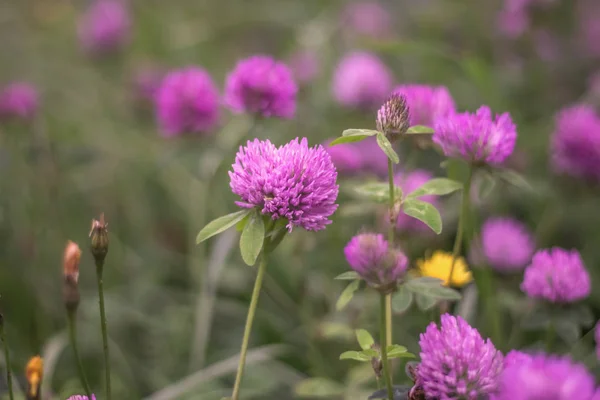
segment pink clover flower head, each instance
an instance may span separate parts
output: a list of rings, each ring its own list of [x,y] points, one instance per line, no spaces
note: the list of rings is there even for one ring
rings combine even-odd
[[[501,352],[497,350],[489,339],[484,340],[478,331],[460,317],[444,314],[441,318],[440,328],[433,322],[429,325],[424,333],[420,335],[421,361],[418,370],[418,376],[425,392],[426,398],[433,398],[441,400],[464,399],[474,399],[482,398],[492,393],[496,390],[503,367],[503,357]]]
[[[339,188],[336,183],[337,172],[327,151],[320,145],[310,148],[306,138],[299,140],[298,138],[278,148],[268,140],[262,141],[257,139],[250,141],[238,151],[233,166],[233,171],[229,172],[231,190],[242,199],[235,204],[243,208],[258,208],[264,215],[268,215],[274,220],[285,218],[288,222],[286,226],[290,232],[296,225],[310,231],[322,230],[332,222],[328,219],[338,207],[336,203]]]
[[[370,110],[380,106],[389,94],[392,86],[393,78],[391,72],[383,62],[376,56],[370,53],[357,51],[348,54],[340,61],[335,70],[333,79],[332,88],[333,95],[337,102],[346,107]]]
[[[119,50],[127,43],[130,33],[130,15],[123,1],[117,0],[94,0],[82,16],[79,22],[79,38],[82,45],[87,51],[93,54],[102,54],[114,52]]]
[[[441,117],[445,117],[454,113],[456,108],[455,103],[447,88],[443,86],[435,86],[416,84],[398,85],[393,92],[404,96],[409,110],[410,120],[410,126],[423,125],[433,127],[436,120]]]
[[[218,90],[211,77],[204,69],[196,67],[187,67],[169,72],[162,81],[156,95],[155,104],[157,120],[164,137],[171,137],[189,132],[206,133],[216,126],[219,118],[219,95]]]
[[[363,233],[353,237],[343,250],[347,261],[353,270],[357,272],[369,285],[378,288],[387,289],[396,287],[396,282],[403,276],[407,269],[408,265],[408,260],[405,254],[398,250],[394,249],[390,249],[389,243],[385,240],[383,234],[367,233]]]
[[[451,114],[446,117],[437,119],[434,129],[433,142],[440,146],[447,157],[461,158],[471,163],[479,164],[484,163],[493,165],[502,164],[512,153],[515,147],[517,136],[516,126],[507,112],[493,117],[490,107],[482,106],[474,113],[463,113]]]
[[[33,118],[37,112],[39,107],[39,96],[37,91],[33,85],[25,82],[13,82],[4,87],[0,92],[0,119],[14,119],[29,120]]]
[[[488,219],[483,225],[481,231],[481,243],[485,257],[492,268],[502,272],[517,271],[523,270],[531,260],[535,247],[533,236],[524,224],[512,218],[507,218],[497,217]]]
[[[234,113],[249,113],[264,117],[275,117],[289,119],[294,118],[296,107],[296,98],[298,89],[291,70],[287,65],[266,55],[255,55],[239,62],[227,77],[225,88],[225,103]]]
[[[572,303],[583,299],[589,296],[591,289],[591,282],[589,274],[584,265],[580,255],[576,250],[569,250],[555,247],[550,249],[540,250],[534,254],[531,264],[526,268],[521,288],[530,298],[542,299],[554,303]]]

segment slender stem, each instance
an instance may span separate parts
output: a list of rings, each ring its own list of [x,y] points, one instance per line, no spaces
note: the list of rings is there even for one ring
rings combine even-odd
[[[6,376],[8,385],[9,397],[10,400],[14,400],[13,388],[12,377],[10,362],[9,348],[7,343],[4,329],[4,325],[3,320],[0,324],[0,338],[2,341],[4,349],[4,355],[6,367]]]
[[[380,300],[380,334],[381,356],[382,360],[383,372],[386,384],[388,396],[388,400],[393,400],[393,391],[392,380],[389,367],[387,353],[387,348],[386,343],[388,342],[387,333],[387,320],[385,316],[386,314],[386,295],[381,293]]]
[[[390,217],[388,232],[388,242],[390,246],[394,246],[395,236],[396,217],[394,212],[395,206],[395,190],[393,170],[393,162],[388,158],[388,172],[389,194],[389,219]],[[392,335],[393,334],[392,319],[391,294],[386,295],[385,315],[387,331],[386,333],[387,339],[384,345],[391,345]]]
[[[69,336],[74,355],[77,365],[79,375],[81,383],[88,398],[92,400],[92,393],[84,371],[78,348],[76,330],[76,313],[73,311],[67,311],[68,316]]]
[[[386,308],[385,312],[386,324],[387,331],[386,334],[387,338],[386,345],[389,346],[392,344],[392,305],[391,301],[392,299],[392,295],[390,294],[386,294]]]
[[[111,392],[111,382],[108,340],[106,314],[105,309],[103,287],[103,281],[102,274],[104,261],[96,261],[97,282],[98,286],[99,302],[103,347],[105,367],[105,394],[107,400],[111,400],[112,397]]]
[[[451,285],[455,264],[460,252],[464,235],[466,218],[469,211],[470,194],[473,172],[472,166],[470,167],[465,185],[462,192],[461,206],[461,210],[458,223],[457,232],[454,244],[452,257],[452,262],[448,279],[448,286]]]
[[[259,297],[267,266],[267,255],[263,251],[256,278],[246,321],[242,343],[239,362],[231,400],[239,400],[240,389],[244,371],[246,358],[251,330],[257,307]]]

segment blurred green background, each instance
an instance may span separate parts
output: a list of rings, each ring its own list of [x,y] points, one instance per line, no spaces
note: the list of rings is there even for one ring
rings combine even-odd
[[[65,311],[62,302],[61,260],[66,240],[76,241],[84,251],[80,268],[79,338],[86,371],[96,393],[102,393],[102,354],[93,260],[87,249],[91,218],[105,212],[111,240],[104,272],[115,399],[217,399],[229,395],[255,271],[242,263],[233,230],[196,247],[195,236],[206,221],[236,210],[226,171],[252,122],[245,116],[233,116],[224,110],[219,128],[213,137],[187,136],[165,141],[158,133],[151,109],[140,104],[132,93],[134,75],[147,65],[165,70],[194,64],[207,68],[221,88],[225,77],[239,59],[261,52],[284,60],[300,49],[315,50],[321,67],[318,77],[299,92],[297,116],[292,121],[264,120],[253,134],[279,144],[304,135],[314,144],[339,135],[345,128],[374,128],[374,113],[345,110],[332,99],[330,84],[335,63],[350,49],[368,49],[381,55],[399,83],[421,82],[448,86],[460,109],[473,110],[481,104],[513,114],[519,129],[518,153],[511,162],[528,178],[532,191],[497,184],[491,194],[478,204],[479,216],[512,215],[526,223],[536,234],[538,247],[557,245],[580,250],[596,284],[600,278],[596,261],[600,259],[598,187],[555,177],[548,167],[548,147],[555,111],[579,100],[597,101],[587,88],[588,78],[598,64],[565,45],[558,60],[548,62],[539,58],[528,36],[516,42],[500,38],[493,25],[501,2],[472,0],[382,1],[392,17],[394,33],[386,40],[347,36],[339,15],[348,2],[336,0],[222,0],[129,0],[133,24],[132,41],[121,54],[101,59],[90,58],[81,51],[76,34],[77,19],[88,4],[84,1],[50,0],[4,0],[0,2],[0,83],[26,79],[36,85],[42,97],[39,115],[31,125],[0,126],[1,207],[0,212],[0,304],[12,353],[12,368],[24,388],[23,371],[28,358],[39,353],[45,357],[44,399],[62,399],[81,391],[71,352],[67,344]],[[376,332],[376,296],[362,291],[343,312],[335,312],[335,303],[344,284],[331,278],[348,269],[341,249],[360,228],[378,225],[374,214],[352,214],[350,198],[340,195],[341,206],[327,230],[313,234],[297,230],[272,255],[252,337],[243,397],[250,399],[292,399],[296,385],[313,376],[299,391],[321,391],[325,398],[364,399],[376,388],[369,366],[338,360],[341,351],[357,348],[352,329],[360,327]],[[457,198],[445,199],[444,232],[438,237],[407,237],[404,245],[412,260],[423,257],[426,250],[451,249],[455,229]],[[394,340],[418,354],[418,336],[433,316],[413,309],[395,320]],[[522,297],[515,280],[496,294],[501,300],[505,339],[520,325]],[[541,19],[548,26],[568,39],[577,23],[569,1]],[[588,334],[574,346],[562,342],[561,349],[589,362],[592,341]],[[466,294],[460,307],[470,310],[471,322],[486,333],[484,309],[478,314],[478,302]],[[441,176],[440,157],[433,152],[420,156],[419,164]],[[598,315],[600,295],[596,290],[588,301]],[[534,344],[537,336],[520,335],[518,346]],[[397,367],[396,380],[406,379]]]

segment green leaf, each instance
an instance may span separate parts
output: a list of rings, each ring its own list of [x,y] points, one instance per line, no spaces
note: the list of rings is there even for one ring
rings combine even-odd
[[[390,355],[388,353],[388,357],[389,359],[398,358],[416,358],[416,357],[413,353],[407,352],[403,352],[401,353],[394,353]]]
[[[408,128],[406,134],[433,134],[434,132],[433,128],[421,125],[416,125]]]
[[[588,327],[592,325],[595,321],[594,315],[590,307],[584,304],[578,304],[571,307],[572,314],[571,312],[570,318],[576,321],[580,326],[584,327]]]
[[[433,230],[436,234],[440,234],[442,231],[442,220],[439,211],[430,203],[411,198],[405,200],[402,204],[402,208],[404,213],[423,222]]]
[[[359,287],[361,280],[354,280],[344,289],[337,301],[336,306],[336,310],[339,311],[343,309],[351,300],[355,292]]]
[[[235,225],[236,230],[241,233],[242,231],[243,233],[244,228],[249,220],[250,214],[247,214],[244,218]]]
[[[370,361],[371,361],[371,357],[368,356],[357,351],[347,351],[343,353],[342,353],[339,358],[341,360],[347,360],[349,359],[363,362]]]
[[[246,264],[251,266],[254,265],[262,249],[264,241],[265,231],[264,221],[258,210],[250,216],[250,217],[241,235],[240,242],[240,249],[242,258]]]
[[[395,344],[393,344],[386,347],[387,353],[388,357],[389,356],[394,353],[403,353],[407,352],[407,348],[403,346]]]
[[[377,182],[370,182],[355,187],[354,190],[358,195],[362,197],[378,203],[385,203],[389,202],[389,183]],[[396,200],[402,197],[402,192],[401,187],[395,186],[394,196]]]
[[[295,386],[294,391],[297,396],[304,397],[321,397],[329,399],[341,396],[345,391],[345,387],[339,383],[329,379],[320,377],[309,378],[300,382]]]
[[[439,299],[456,301],[462,299],[461,293],[451,288],[442,286],[438,286],[436,287],[432,287],[426,290],[424,294]]]
[[[218,234],[224,231],[233,226],[239,222],[252,212],[252,210],[243,210],[237,212],[225,215],[214,220],[207,224],[198,234],[196,239],[196,243],[198,244],[213,236]]]
[[[483,200],[489,196],[492,192],[495,187],[496,183],[495,176],[494,178],[493,174],[486,170],[482,170],[480,174],[480,178],[477,182],[478,198],[479,200]]]
[[[566,343],[572,345],[580,339],[581,335],[581,331],[579,325],[574,321],[568,319],[564,319],[554,319],[552,326],[556,331],[557,335]]]
[[[470,167],[466,162],[460,159],[447,159],[439,165],[446,170],[447,176],[450,179],[462,182],[465,182],[467,177],[469,173]]]
[[[438,300],[434,297],[421,293],[416,293],[415,295],[417,307],[418,306],[422,311],[426,311],[432,308],[437,304]]]
[[[523,176],[516,172],[508,169],[504,169],[500,170],[496,170],[494,174],[502,180],[516,187],[516,188],[531,192],[534,191],[532,187]]]
[[[427,195],[435,195],[439,196],[449,194],[459,190],[463,190],[463,184],[457,181],[445,178],[435,178],[430,180],[421,186],[417,189],[407,195],[407,198],[416,198]]]
[[[378,145],[390,160],[395,164],[399,163],[399,158],[397,154],[394,150],[390,141],[386,137],[382,132],[378,132],[376,137]]]
[[[397,292],[393,294],[392,299],[392,308],[395,312],[399,313],[403,313],[409,309],[413,299],[412,293],[402,285]]]
[[[408,280],[401,286],[413,292],[424,292],[428,290],[433,287],[441,286],[443,282],[441,279],[432,277],[417,277]]]
[[[370,349],[371,349],[373,344],[374,344],[374,340],[370,333],[367,331],[363,329],[359,329],[355,331],[355,332],[357,340],[360,346],[363,350]]]
[[[339,275],[334,278],[336,280],[357,280],[361,279],[360,275],[357,272],[353,271],[348,271]]]
[[[358,142],[363,140],[369,137],[377,135],[379,132],[375,130],[361,129],[350,129],[343,131],[342,136],[337,138],[330,143],[330,146],[338,145],[338,144]]]
[[[370,358],[375,358],[380,356],[379,352],[377,350],[373,349],[365,349],[359,352],[359,354],[360,354]]]

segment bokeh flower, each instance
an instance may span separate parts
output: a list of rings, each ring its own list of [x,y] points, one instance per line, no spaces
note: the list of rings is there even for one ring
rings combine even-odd
[[[421,349],[420,357],[421,362],[417,371],[427,399],[452,400],[458,399],[471,400],[483,398],[495,391],[503,368],[503,357],[501,352],[496,350],[492,342],[488,339],[484,341],[479,332],[460,317],[455,317],[445,313],[441,318],[440,328],[433,321],[420,336],[419,344]]]
[[[410,125],[409,120],[409,111],[404,96],[396,93],[393,93],[384,103],[377,112],[376,124],[377,130],[385,134],[388,139],[393,142],[395,140],[399,138],[407,131]]]
[[[370,53],[357,51],[347,54],[340,62],[337,66],[334,72],[332,87],[333,96],[341,105],[352,108],[373,109],[380,106],[389,94],[392,86],[393,77],[390,71],[377,56]]]
[[[378,38],[382,38],[387,36],[391,33],[392,27],[392,20],[390,12],[379,3],[375,1],[363,1],[357,2],[349,3],[342,12],[341,24],[344,30],[351,34],[356,34],[369,37]]]
[[[583,0],[576,3],[576,7],[577,27],[580,29],[578,34],[585,54],[592,58],[596,58],[600,56],[600,26],[598,23],[600,16],[600,6],[596,0]]]
[[[376,141],[375,137],[370,137],[356,144],[359,150],[363,162],[362,171],[367,174],[371,174],[379,177],[383,177],[387,176],[388,170],[388,162],[387,156],[383,152]]]
[[[528,362],[517,362],[507,366],[501,375],[497,394],[492,396],[491,400],[570,400],[574,399],[583,400],[591,400],[595,392],[594,378],[582,364],[573,363],[570,358],[539,354],[530,357]]]
[[[330,146],[331,140],[329,140],[323,143],[323,146],[330,156],[332,161],[340,175],[351,175],[358,174],[363,167],[363,160],[361,156],[360,148],[354,143],[347,143]]]
[[[301,50],[292,54],[289,60],[289,64],[296,80],[301,83],[307,83],[313,80],[318,76],[320,69],[320,61],[317,53],[309,50]]]
[[[196,67],[188,67],[172,71],[163,79],[156,95],[156,114],[163,136],[170,137],[189,132],[206,133],[216,126],[219,118],[219,94],[216,86],[209,75],[204,69]]]
[[[516,144],[517,134],[516,127],[508,113],[499,114],[494,118],[489,107],[483,106],[474,113],[467,113],[452,114],[436,120],[432,141],[441,147],[446,157],[461,158],[472,163],[502,164],[512,153]]]
[[[33,118],[37,112],[39,104],[38,92],[33,85],[25,82],[14,82],[4,87],[0,92],[0,119],[14,119],[29,120]]]
[[[296,97],[298,89],[290,69],[287,65],[266,55],[255,55],[239,62],[227,77],[225,89],[225,103],[233,112],[254,114],[263,117],[276,117],[289,119],[294,117],[296,106]]]
[[[68,398],[67,400],[96,400],[96,398],[94,394],[93,393],[91,399],[88,398],[88,396],[82,395],[74,395]]]
[[[404,96],[407,105],[409,109],[410,119],[410,125],[423,125],[433,127],[436,120],[441,117],[445,117],[455,112],[455,103],[447,88],[443,86],[434,86],[418,84],[398,85],[393,92]]]
[[[511,218],[495,217],[487,220],[483,225],[481,229],[481,243],[483,254],[490,266],[498,271],[503,272],[516,271],[523,270],[531,260],[535,247],[534,239],[531,233],[523,223]]]
[[[235,203],[242,208],[259,208],[263,214],[269,216],[274,220],[284,218],[288,221],[287,226],[290,232],[295,225],[310,231],[323,230],[331,222],[329,218],[339,206],[335,203],[339,189],[336,183],[337,173],[328,153],[321,145],[309,149],[307,138],[300,140],[296,139],[280,147],[274,146],[269,140],[261,141],[257,139],[248,142],[245,147],[241,147],[236,156],[233,171],[229,172],[231,190],[243,200]]]
[[[472,275],[463,257],[457,257],[454,263],[454,268],[452,272],[452,276],[450,280],[449,279],[452,268],[453,258],[452,254],[444,251],[435,251],[431,257],[425,260],[418,260],[417,265],[421,276],[437,278],[443,281],[443,285],[448,286],[461,287],[472,281]]]
[[[498,28],[501,34],[510,39],[515,39],[524,34],[529,27],[530,23],[530,19],[528,13],[523,9],[519,8],[517,9],[504,9],[500,11],[497,17],[497,22]]]
[[[551,159],[553,167],[556,171],[573,177],[596,180],[600,180],[600,119],[591,106],[583,105],[574,105],[561,110],[556,117],[556,126],[551,141]]]
[[[129,13],[123,1],[117,0],[94,0],[79,21],[79,38],[84,49],[93,54],[97,55],[114,52],[121,49],[127,42],[129,38],[131,25]]]
[[[28,394],[31,398],[37,398],[40,388],[43,377],[43,359],[38,355],[31,358],[26,365],[25,374],[26,379],[28,386],[27,390]]]
[[[433,178],[433,174],[426,170],[418,169],[410,172],[403,172],[396,174],[394,180],[396,185],[398,185],[402,190],[404,196],[412,192]],[[397,231],[404,231],[424,233],[433,232],[426,224],[419,220],[401,212],[398,216],[396,226]],[[439,207],[437,197],[432,195],[420,196],[419,200],[427,202],[434,205],[436,208]]]
[[[520,364],[529,363],[532,359],[532,355],[516,350],[510,350],[504,358],[504,368],[506,368],[516,364]]]
[[[351,267],[370,285],[384,291],[395,289],[396,283],[406,271],[408,264],[408,260],[405,254],[396,249],[391,249],[388,243],[382,234],[368,233],[363,233],[353,237],[343,250],[347,261]]]
[[[590,276],[584,265],[580,255],[575,249],[570,251],[556,247],[542,250],[534,254],[531,264],[526,268],[521,288],[529,297],[543,299],[553,303],[569,303],[584,299],[590,294],[591,288]]]

